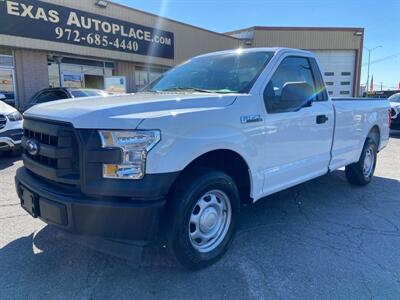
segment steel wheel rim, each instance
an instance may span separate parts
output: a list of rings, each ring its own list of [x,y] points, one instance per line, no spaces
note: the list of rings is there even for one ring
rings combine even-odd
[[[371,174],[374,166],[375,159],[373,151],[371,148],[368,148],[365,154],[363,169],[363,173],[365,177],[370,177]]]
[[[202,253],[207,253],[213,250],[219,246],[225,238],[230,227],[232,215],[232,206],[226,193],[220,190],[213,190],[206,193],[198,199],[190,215],[188,232],[191,245],[198,251]]]

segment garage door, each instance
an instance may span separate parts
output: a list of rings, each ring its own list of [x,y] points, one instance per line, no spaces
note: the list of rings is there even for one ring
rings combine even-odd
[[[355,74],[356,52],[351,50],[347,51],[335,50],[330,51],[313,51],[318,59],[321,68],[328,92],[331,97],[344,97],[355,96],[353,95],[355,80]]]

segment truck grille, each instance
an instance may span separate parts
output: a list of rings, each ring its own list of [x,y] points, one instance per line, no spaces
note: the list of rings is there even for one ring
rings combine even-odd
[[[7,119],[4,115],[0,114],[0,129],[4,128],[6,126],[7,120]]]
[[[38,120],[28,119],[24,119],[24,135],[22,139],[22,145],[24,148],[23,160],[26,168],[35,174],[55,182],[76,185],[79,183],[80,176],[79,167],[79,153],[78,142],[73,127],[69,124]],[[33,144],[37,145],[37,151],[32,151],[29,146]]]

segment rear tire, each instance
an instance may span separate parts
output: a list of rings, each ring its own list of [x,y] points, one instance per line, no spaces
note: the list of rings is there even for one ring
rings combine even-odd
[[[369,138],[365,142],[359,161],[350,165],[346,166],[345,171],[347,179],[350,183],[354,185],[363,186],[369,184],[371,181],[375,170],[377,158],[377,146],[373,139]]]
[[[170,197],[169,221],[170,219],[167,238],[168,246],[176,260],[185,267],[196,270],[209,266],[218,260],[227,250],[230,245],[236,230],[237,221],[239,217],[240,205],[239,193],[236,185],[232,178],[226,174],[217,170],[207,169],[201,169],[190,173],[177,183],[177,187]]]

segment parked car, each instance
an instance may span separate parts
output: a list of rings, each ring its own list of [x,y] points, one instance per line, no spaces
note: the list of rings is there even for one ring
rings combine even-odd
[[[177,260],[186,267],[197,269],[213,263],[223,255],[231,243],[238,224],[241,205],[253,203],[266,196],[344,167],[348,182],[357,185],[367,185],[372,181],[378,152],[387,145],[389,137],[389,105],[386,99],[329,98],[315,56],[311,52],[282,48],[255,48],[212,53],[194,58],[167,72],[139,93],[120,97],[76,100],[79,105],[71,106],[72,101],[48,103],[34,107],[25,113],[23,143],[25,150],[23,156],[24,166],[16,173],[16,187],[23,208],[34,217],[78,234],[100,236],[112,239],[151,241],[160,236]]]
[[[40,91],[35,94],[27,103],[23,105],[19,108],[21,112],[23,112],[35,105],[52,101],[72,98],[93,97],[105,97],[111,95],[107,92],[102,90],[95,89],[77,88],[48,88]]]
[[[392,117],[391,124],[391,129],[399,129],[400,131],[400,93],[397,93],[388,98],[391,108],[391,119]]]
[[[13,107],[15,107],[15,96],[13,92],[10,92],[0,91],[0,101],[1,101]]]
[[[17,155],[21,153],[21,139],[23,134],[22,123],[22,116],[16,109],[9,105],[1,101],[0,102],[0,154],[9,153],[13,155]]]

